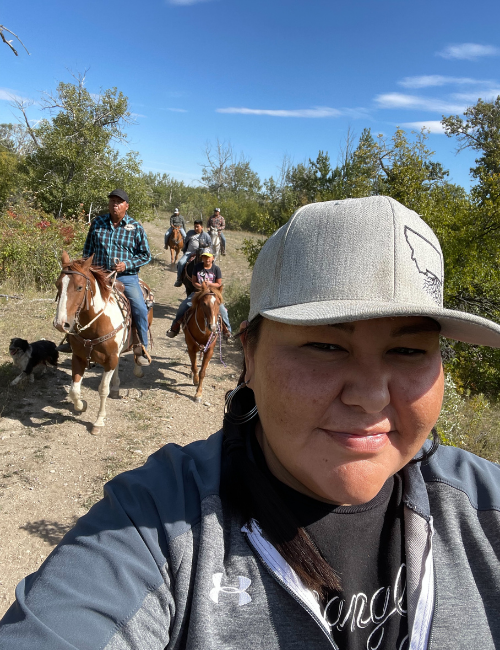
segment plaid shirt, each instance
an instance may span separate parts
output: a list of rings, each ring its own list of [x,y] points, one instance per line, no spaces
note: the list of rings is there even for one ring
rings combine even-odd
[[[142,226],[127,214],[115,228],[111,223],[110,214],[94,218],[88,233],[83,252],[83,257],[87,258],[94,253],[93,264],[97,266],[101,266],[108,270],[113,270],[118,261],[125,262],[126,270],[121,275],[137,274],[138,268],[150,262],[151,255],[146,234]]]
[[[208,228],[213,227],[217,228],[218,231],[225,229],[225,220],[219,213],[219,216],[212,215],[209,219],[208,222],[207,226]]]

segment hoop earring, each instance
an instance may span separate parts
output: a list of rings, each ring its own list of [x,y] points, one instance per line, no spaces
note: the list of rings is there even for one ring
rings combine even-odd
[[[423,452],[420,457],[415,457],[408,463],[411,464],[422,463],[427,461],[435,454],[439,447],[440,443],[440,438],[436,428],[434,426],[431,431],[432,435],[432,440],[431,445],[428,450]]]
[[[225,401],[224,414],[225,419],[234,424],[239,425],[243,424],[250,421],[252,419],[258,414],[258,410],[256,404],[248,413],[241,415],[236,415],[231,412],[231,407],[232,401],[234,397],[241,389],[246,387],[248,382],[244,382],[240,384],[228,394]]]

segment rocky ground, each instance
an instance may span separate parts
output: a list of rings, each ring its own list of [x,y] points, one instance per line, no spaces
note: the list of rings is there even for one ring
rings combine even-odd
[[[129,355],[122,357],[120,399],[108,401],[108,417],[104,433],[98,437],[89,434],[98,409],[98,388],[101,372],[97,367],[86,372],[82,387],[82,396],[88,403],[88,410],[82,414],[75,413],[67,395],[71,380],[70,355],[62,355],[59,369],[48,372],[32,384],[9,387],[17,373],[9,359],[8,346],[11,337],[21,337],[32,341],[44,338],[60,343],[60,335],[51,325],[55,310],[53,295],[30,296],[30,300],[0,300],[0,617],[13,600],[15,585],[26,575],[34,571],[78,518],[82,515],[101,497],[103,484],[119,472],[141,465],[149,455],[163,445],[172,442],[183,445],[209,435],[221,426],[225,392],[235,385],[241,361],[239,346],[222,344],[222,356],[226,366],[221,364],[218,354],[214,354],[205,382],[202,405],[193,403],[195,389],[189,377],[189,360],[182,334],[172,341],[164,336],[185,290],[172,287],[175,277],[169,254],[163,250],[163,224],[153,223],[146,226],[155,261],[140,273],[153,289],[156,300],[154,311],[152,363],[141,380],[133,376],[133,358]],[[238,249],[247,233],[228,232],[228,254],[220,263],[225,284],[241,287],[249,283],[250,271],[243,255]]]

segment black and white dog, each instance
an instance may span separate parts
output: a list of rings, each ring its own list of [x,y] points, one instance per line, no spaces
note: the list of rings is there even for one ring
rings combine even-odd
[[[41,368],[43,374],[46,370],[47,364],[56,367],[58,362],[58,358],[59,354],[54,343],[47,340],[42,340],[29,344],[28,341],[20,338],[13,338],[10,343],[9,352],[13,360],[14,365],[23,372],[11,382],[11,386],[15,386],[25,378],[29,379],[30,383],[34,381],[34,377],[33,372],[35,368]]]

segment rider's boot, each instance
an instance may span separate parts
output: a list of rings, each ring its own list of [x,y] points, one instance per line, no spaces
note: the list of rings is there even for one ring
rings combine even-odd
[[[166,332],[166,336],[170,338],[174,338],[175,337],[179,334],[180,330],[180,322],[174,320],[172,324],[170,329]]]
[[[174,282],[174,287],[180,287],[182,286],[182,282],[180,280],[176,280],[175,284]]]
[[[143,366],[150,366],[150,358],[142,344],[137,344],[139,345],[134,345],[133,350],[136,365]]]

